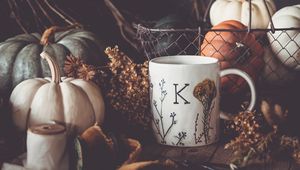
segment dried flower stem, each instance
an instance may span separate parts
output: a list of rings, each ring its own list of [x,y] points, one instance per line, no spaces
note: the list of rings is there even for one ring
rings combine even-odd
[[[157,132],[161,138],[162,142],[161,140],[162,143],[166,143],[165,138],[166,137],[173,126],[175,123],[176,125],[175,116],[176,116],[175,112],[172,112],[170,115],[170,116],[172,119],[171,123],[167,130],[168,131],[165,131],[163,117],[163,102],[167,94],[167,92],[168,91],[164,90],[165,81],[163,78],[159,84],[159,86],[161,93],[161,95],[159,99],[160,101],[160,109],[158,109],[157,101],[155,100],[153,100],[153,105],[157,114],[159,118],[160,119],[153,119],[154,124],[157,130]]]
[[[176,146],[181,145],[182,146],[185,144],[181,142],[187,137],[187,136],[186,132],[182,132],[184,131],[180,132],[179,132],[177,136],[175,136],[178,140],[176,144],[175,143]]]

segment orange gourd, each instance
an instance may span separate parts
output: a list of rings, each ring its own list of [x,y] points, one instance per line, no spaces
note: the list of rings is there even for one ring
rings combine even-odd
[[[263,48],[260,43],[256,39],[255,34],[242,31],[247,29],[247,27],[238,21],[232,20],[227,20],[213,27],[212,26],[212,31],[207,32],[204,38],[202,45],[200,46],[201,50],[201,54],[200,55],[204,56],[213,57],[219,59],[221,65],[221,69],[232,68],[237,68],[242,70],[249,74],[255,82],[257,78],[264,65],[263,54]],[[225,92],[234,93],[240,92],[246,85],[245,80],[240,77],[236,76],[227,76],[221,78],[222,87]]]

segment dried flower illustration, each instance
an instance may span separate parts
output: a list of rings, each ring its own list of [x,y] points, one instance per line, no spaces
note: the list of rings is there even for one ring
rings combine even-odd
[[[196,85],[193,92],[194,97],[195,97],[202,103],[203,107],[203,118],[202,116],[203,128],[202,133],[197,137],[196,133],[198,125],[199,113],[197,115],[195,123],[195,134],[194,132],[195,142],[196,144],[200,142],[202,142],[201,138],[204,137],[204,141],[206,145],[208,143],[210,139],[209,132],[212,127],[210,127],[211,112],[214,106],[214,105],[213,101],[217,94],[217,90],[214,81],[207,79],[204,80],[204,81]]]
[[[187,137],[187,133],[183,131],[181,132],[179,132],[177,136],[174,137],[178,140],[177,141],[176,143],[171,143],[176,146],[177,146],[181,145],[179,146],[184,146],[183,140]]]
[[[156,100],[153,100],[153,103],[152,103],[156,113],[157,113],[158,117],[156,120],[153,116],[153,122],[158,134],[162,140],[161,143],[166,144],[165,138],[169,133],[171,129],[177,122],[175,119],[176,115],[176,113],[171,111],[170,116],[172,118],[171,123],[167,129],[166,128],[165,130],[163,118],[164,120],[163,113],[163,103],[167,95],[167,91],[164,88],[166,82],[163,78],[159,83],[159,87],[161,94],[161,95],[159,98],[160,109]]]

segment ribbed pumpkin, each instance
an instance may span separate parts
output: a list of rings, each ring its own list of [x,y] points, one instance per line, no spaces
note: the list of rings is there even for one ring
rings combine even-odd
[[[297,75],[295,71],[286,67],[285,66],[276,56],[272,51],[270,47],[266,48],[265,49],[264,56],[263,58],[266,64],[265,65],[263,70],[261,74],[261,81],[267,84],[273,85],[286,85],[296,80],[297,79]]]
[[[3,99],[0,95],[0,119],[2,119],[3,115]],[[2,120],[0,120],[1,124],[2,123]],[[0,124],[0,126],[1,128],[2,126]],[[1,129],[0,131],[1,133]]]
[[[272,50],[274,53],[283,64],[288,67],[295,70],[300,71],[300,49],[299,51],[300,43],[300,33],[299,29],[295,30],[286,30],[283,28],[300,28],[300,4],[296,4],[298,5],[284,7],[278,11],[272,16],[272,20],[275,28],[282,29],[284,30],[282,31],[268,32],[268,38],[270,42],[270,46]]]
[[[249,5],[250,1],[248,0],[215,0],[210,9],[210,19],[213,26],[227,20],[234,20],[239,21],[244,24],[248,26],[250,17],[249,16],[250,12],[249,9]],[[252,28],[267,28],[269,21],[269,16],[268,11],[272,17],[276,10],[276,8],[274,0],[252,0],[251,5],[251,24]]]
[[[62,74],[63,72],[63,66],[67,55],[71,54],[77,57],[82,58],[85,62],[93,64],[99,64],[99,66],[105,57],[101,58],[101,54],[103,54],[104,46],[97,40],[95,35],[82,29],[72,29],[75,27],[60,28],[62,27],[52,27],[47,29],[42,36],[38,33],[26,34],[22,34],[8,39],[0,44],[0,94],[4,94],[8,96],[13,88],[22,81],[30,78],[50,76],[50,71],[46,62],[41,60],[39,55],[44,50],[52,56],[55,56]]]
[[[246,30],[246,26],[239,22],[234,20],[229,20],[221,23],[213,27],[212,26],[212,30],[220,30],[218,31],[209,31],[205,36],[203,42],[201,46],[201,55],[215,58],[220,59],[221,69],[232,68],[238,68],[244,71],[250,75],[255,82],[258,76],[264,65],[263,56],[263,48],[257,40],[254,34],[246,32],[240,30]],[[240,91],[246,86],[246,82],[243,78],[235,76],[227,76],[221,78],[222,88],[227,92],[231,93],[235,93]]]
[[[2,118],[4,118],[3,107],[3,100],[1,96],[0,97],[0,140],[2,140],[3,136],[5,129],[4,131],[4,126],[3,126],[5,122],[6,121]]]
[[[86,129],[96,123],[102,124],[104,117],[104,101],[99,87],[93,82],[80,79],[68,78],[61,80],[59,68],[55,61],[55,59],[51,57],[45,52],[40,55],[46,59],[51,71],[52,80],[39,78],[25,80],[16,86],[13,91],[10,98],[10,102],[12,110],[12,117],[14,122],[18,129],[23,130],[23,131],[32,126],[45,123],[49,123],[49,121],[53,121],[66,124],[68,134],[72,135],[81,133]]]

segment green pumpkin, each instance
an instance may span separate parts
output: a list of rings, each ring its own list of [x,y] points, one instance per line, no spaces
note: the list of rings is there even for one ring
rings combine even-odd
[[[3,99],[4,98],[0,97],[0,117],[1,117],[3,110]]]
[[[5,106],[4,101],[2,97],[0,97],[0,142],[4,140],[3,139],[6,133],[7,129],[7,122],[10,122],[11,123],[8,118],[5,110]],[[1,153],[1,149],[0,147],[0,151]],[[1,160],[1,155],[0,158]]]
[[[44,50],[52,56],[55,56],[60,68],[60,72],[63,73],[63,68],[66,57],[71,54],[76,57],[82,58],[84,62],[95,65],[99,65],[103,64],[104,57],[100,57],[104,52],[104,46],[97,40],[95,35],[82,29],[73,29],[66,30],[59,27],[51,27],[45,31],[43,35],[36,33],[18,35],[8,39],[0,44],[0,93],[6,96],[9,95],[13,88],[22,81],[28,79],[38,77],[46,77],[51,75],[50,70],[45,61],[41,60],[40,53]],[[61,32],[57,32],[57,31],[65,30]]]

